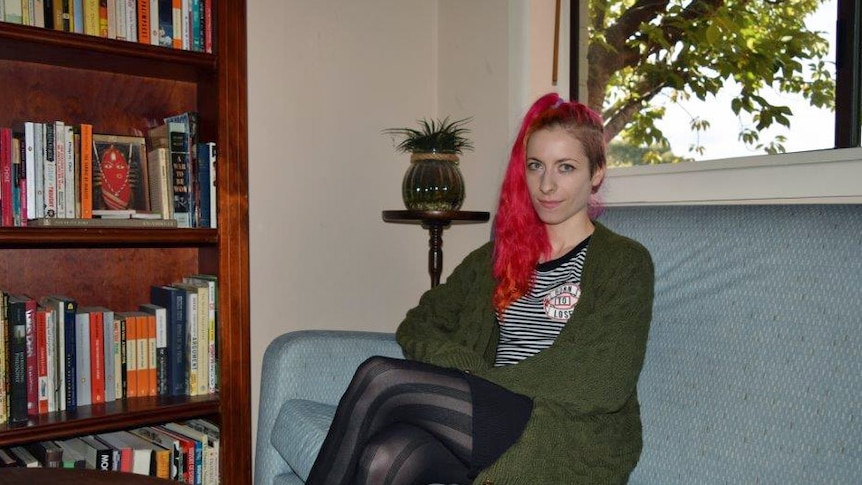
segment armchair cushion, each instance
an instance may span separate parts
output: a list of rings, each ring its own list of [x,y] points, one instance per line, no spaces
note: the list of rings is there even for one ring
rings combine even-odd
[[[322,445],[334,416],[336,406],[304,399],[292,399],[285,402],[276,419],[271,440],[274,447],[295,473],[303,480],[307,479],[318,452]]]

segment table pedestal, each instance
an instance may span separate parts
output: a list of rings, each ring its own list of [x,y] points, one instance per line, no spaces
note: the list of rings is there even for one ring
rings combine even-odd
[[[387,222],[406,223],[418,223],[429,232],[428,270],[430,275],[432,288],[438,285],[442,271],[443,259],[442,245],[443,241],[443,231],[453,223],[472,223],[487,222],[490,217],[490,212],[462,211],[423,211],[401,210],[387,210],[382,213],[383,220]]]

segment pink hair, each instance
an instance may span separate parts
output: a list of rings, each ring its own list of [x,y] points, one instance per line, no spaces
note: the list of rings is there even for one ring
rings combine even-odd
[[[540,129],[558,127],[566,129],[582,143],[589,160],[591,174],[606,164],[602,119],[599,115],[583,104],[574,101],[566,102],[554,92],[541,97],[530,107],[523,120],[517,137],[512,147],[509,164],[503,180],[494,228],[495,247],[493,272],[497,282],[493,297],[494,307],[500,315],[514,301],[528,292],[532,286],[535,266],[543,256],[550,254],[551,248],[546,229],[533,207],[526,181],[526,148],[530,135]],[[590,217],[594,219],[600,212],[600,207],[594,191],[590,204]]]

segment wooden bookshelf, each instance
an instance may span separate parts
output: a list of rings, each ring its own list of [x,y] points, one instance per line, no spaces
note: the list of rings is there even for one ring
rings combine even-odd
[[[15,127],[25,121],[54,121],[92,124],[94,133],[129,135],[144,132],[148,121],[191,110],[199,112],[199,139],[217,142],[218,229],[78,228],[0,228],[0,289],[37,298],[56,293],[72,296],[82,305],[102,305],[118,311],[132,310],[149,299],[149,285],[170,283],[192,273],[213,273],[219,276],[219,394],[184,398],[134,398],[105,405],[83,406],[73,413],[52,413],[34,418],[24,427],[0,426],[0,446],[100,432],[193,418],[207,418],[221,425],[222,459],[222,484],[251,484],[251,460],[248,229],[247,109],[245,0],[220,0],[214,3],[214,54],[192,52],[0,22],[0,126]]]

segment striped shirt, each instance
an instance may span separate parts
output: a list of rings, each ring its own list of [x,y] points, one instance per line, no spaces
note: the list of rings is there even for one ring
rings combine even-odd
[[[502,366],[515,364],[551,346],[567,321],[580,295],[580,282],[582,269],[590,239],[588,237],[565,255],[555,260],[545,262],[536,266],[535,280],[532,290],[511,304],[503,313],[503,321],[499,322],[500,330],[495,366]]]

